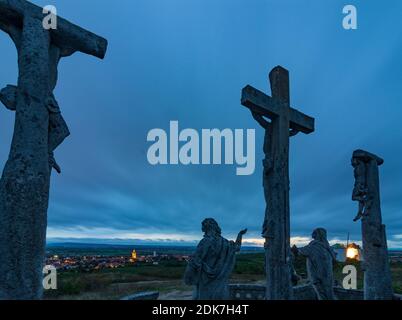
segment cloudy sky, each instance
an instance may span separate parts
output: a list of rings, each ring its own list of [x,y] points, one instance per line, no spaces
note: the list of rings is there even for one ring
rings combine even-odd
[[[291,185],[291,228],[293,240],[300,243],[306,241],[315,227],[325,227],[332,240],[345,240],[349,231],[353,240],[360,241],[360,223],[352,223],[358,206],[352,201],[353,171],[350,162],[352,151],[358,148],[366,149],[383,157],[386,161],[380,170],[383,215],[391,247],[402,247],[402,131],[401,127],[402,107],[402,1],[348,1],[358,8],[358,30],[346,31],[342,27],[344,1],[297,0],[120,0],[111,5],[111,1],[37,0],[38,5],[55,4],[61,16],[109,39],[109,49],[104,61],[78,53],[61,62],[56,96],[73,135],[55,152],[63,171],[62,175],[52,175],[48,238],[54,241],[129,241],[159,243],[164,241],[188,243],[201,238],[200,222],[207,217],[215,217],[222,227],[224,236],[232,238],[244,227],[249,228],[248,243],[262,243],[260,235],[264,212],[261,172],[263,132],[240,102],[240,91],[247,83],[270,94],[267,73],[278,64],[291,71],[291,105],[316,118],[316,132],[310,135],[301,134],[291,139],[290,169]],[[234,166],[151,166],[147,160],[147,134],[153,127],[168,130],[170,120],[178,120],[180,128],[256,129],[256,172],[250,176],[236,176]],[[0,85],[15,84],[17,75],[16,51],[6,34],[0,33]],[[13,127],[14,114],[0,108],[0,161],[2,166],[7,158]]]

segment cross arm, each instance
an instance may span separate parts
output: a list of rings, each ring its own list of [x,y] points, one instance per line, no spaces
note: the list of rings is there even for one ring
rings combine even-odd
[[[19,47],[21,38],[21,30],[17,27],[11,24],[5,23],[4,22],[0,20],[0,30],[2,30],[7,33],[8,33],[14,42],[17,48]]]
[[[103,59],[106,53],[107,47],[107,40],[72,23],[60,17],[57,17],[57,30],[50,30],[52,42],[59,47],[64,55],[68,55],[76,51],[79,51]],[[31,3],[25,0],[0,0],[0,28],[9,33],[8,29],[13,28],[21,29],[24,15],[29,15],[34,18],[38,19],[42,21],[45,16],[42,8]]]
[[[375,160],[378,166],[382,165],[384,162],[384,160],[378,156],[364,150],[358,149],[353,152],[353,158],[361,159],[362,160],[366,162],[370,161],[371,160]]]
[[[250,86],[246,86],[242,91],[241,104],[246,107],[250,109],[251,111],[261,115],[271,117],[269,118],[274,118],[280,115],[283,104],[278,100],[273,98],[254,88]],[[290,120],[290,129],[302,132],[308,134],[314,132],[315,122],[314,118],[310,117],[295,109],[290,108],[289,116]]]

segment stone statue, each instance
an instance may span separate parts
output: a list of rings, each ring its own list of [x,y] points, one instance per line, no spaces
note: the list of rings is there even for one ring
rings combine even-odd
[[[352,165],[354,169],[355,183],[352,195],[352,200],[359,202],[359,211],[355,221],[361,218],[362,230],[362,238],[363,256],[362,269],[364,272],[364,296],[365,300],[389,300],[393,298],[392,282],[388,255],[386,231],[385,225],[382,222],[382,218],[380,198],[379,168],[385,161],[376,155],[363,150],[357,150],[353,152],[352,161]]]
[[[221,236],[221,230],[217,222],[211,218],[207,218],[202,223],[202,231],[205,233],[203,238],[198,245],[195,254],[189,262],[185,273],[184,280],[186,284],[195,286],[194,295],[194,300],[222,300],[229,299],[228,281],[235,264],[235,256],[236,252],[240,251],[243,236],[247,231],[247,229],[240,231],[235,242],[227,240]]]
[[[52,169],[61,171],[54,158],[54,151],[70,133],[62,116],[57,102],[53,94],[58,78],[58,65],[61,58],[67,57],[76,52],[82,52],[104,59],[107,47],[107,40],[58,17],[56,30],[46,30],[42,23],[44,18],[43,9],[25,0],[0,0],[0,29],[9,35],[17,50],[19,74],[17,85],[9,85],[0,91],[0,101],[10,110],[15,112],[14,131],[9,155],[0,182],[0,299],[41,299],[43,290],[43,264],[45,253],[48,203],[49,199],[50,178]]]
[[[352,158],[352,165],[354,169],[354,173],[355,181],[354,188],[352,194],[352,201],[358,201],[359,204],[358,208],[358,212],[353,221],[357,221],[363,217],[369,214],[371,200],[369,202],[370,196],[368,193],[366,177],[366,172],[365,163],[357,158]]]
[[[298,249],[294,246],[292,251],[307,257],[307,270],[309,279],[314,289],[319,300],[335,300],[333,288],[334,284],[333,269],[333,264],[336,260],[336,254],[332,248],[331,248],[327,239],[327,233],[325,229],[321,228],[318,228],[313,231],[312,236],[313,240],[305,247]]]

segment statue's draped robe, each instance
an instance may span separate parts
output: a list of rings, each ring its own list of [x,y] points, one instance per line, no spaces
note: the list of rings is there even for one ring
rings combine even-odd
[[[228,281],[235,264],[235,253],[240,250],[240,245],[232,241],[230,241],[220,236],[205,236],[198,245],[195,253],[193,257],[189,262],[186,270],[184,279],[186,284],[195,286],[194,300],[216,300],[229,299]]]
[[[336,258],[336,254],[332,249],[327,242],[313,240],[305,247],[299,249],[301,254],[307,257],[307,267],[309,278],[315,290],[319,300],[335,300],[333,288],[334,283],[333,272],[333,264]]]

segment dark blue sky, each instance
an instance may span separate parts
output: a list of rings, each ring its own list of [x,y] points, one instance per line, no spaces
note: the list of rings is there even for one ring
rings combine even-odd
[[[240,91],[247,83],[270,94],[267,75],[275,65],[282,65],[291,72],[291,105],[316,118],[316,132],[310,135],[301,134],[291,139],[290,171],[291,181],[291,229],[294,240],[305,241],[316,226],[326,227],[331,239],[345,240],[348,231],[353,240],[360,240],[360,224],[352,222],[358,206],[350,200],[354,176],[349,160],[354,149],[363,148],[382,156],[386,161],[380,170],[383,214],[391,247],[402,247],[402,125],[402,2],[395,0],[383,1],[259,0],[130,0],[109,1],[47,0],[34,2],[40,5],[55,4],[61,16],[109,39],[109,49],[104,61],[78,53],[61,62],[56,96],[73,135],[56,152],[56,157],[63,170],[63,175],[53,175],[49,211],[49,238],[147,239],[151,241],[190,241],[201,238],[200,224],[203,218],[211,216],[217,218],[226,237],[234,237],[241,228],[249,227],[249,242],[261,241],[260,234],[264,211],[261,177],[262,142],[263,132],[240,102]],[[149,145],[146,141],[148,131],[154,128],[168,129],[170,120],[178,120],[182,128],[257,128],[257,169],[252,176],[238,177],[233,166],[176,166],[154,167],[148,164],[146,155]],[[16,51],[7,36],[0,33],[0,85],[15,84],[17,75]],[[14,114],[0,108],[0,161],[3,166],[9,151]],[[347,31],[342,28],[342,9],[345,4],[354,4],[358,11],[358,30]]]

